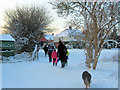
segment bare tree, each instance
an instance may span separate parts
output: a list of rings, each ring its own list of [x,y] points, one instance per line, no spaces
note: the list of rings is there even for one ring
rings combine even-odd
[[[42,7],[38,6],[18,6],[14,9],[10,9],[5,11],[4,19],[6,23],[4,27],[4,28],[9,30],[10,31],[12,36],[15,38],[16,42],[17,50],[19,49],[20,52],[24,52],[25,51],[30,52],[28,51],[33,51],[33,48],[38,41],[39,37],[40,37],[44,34],[43,30],[50,31],[47,29],[52,20],[51,15],[50,17],[48,10],[47,12],[47,8]]]
[[[79,16],[82,15],[84,19],[84,40],[86,44],[85,46],[86,62],[89,68],[91,68],[91,63],[93,63],[93,69],[96,69],[97,63],[103,47],[104,43],[105,40],[107,36],[113,27],[120,22],[120,21],[117,20],[117,10],[118,12],[117,4],[119,3],[115,2],[51,2],[51,3],[57,11],[59,15],[59,16],[63,16],[74,15],[77,17],[81,17]]]
[[[78,14],[76,18],[76,15],[72,15],[71,19],[68,19],[66,22],[66,27],[71,26],[75,28],[75,29],[82,30],[84,27],[84,17],[83,19],[82,15],[79,15],[78,17]]]

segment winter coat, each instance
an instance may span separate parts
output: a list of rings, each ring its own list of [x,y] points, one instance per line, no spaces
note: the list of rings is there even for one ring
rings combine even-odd
[[[53,51],[51,55],[52,58],[57,58],[57,52],[55,51]]]
[[[58,51],[59,59],[62,61],[60,62],[66,61],[67,48],[66,48],[64,44],[60,43],[59,43],[58,47]]]
[[[45,45],[43,49],[46,53],[48,51],[48,47]]]
[[[67,52],[66,56],[70,55],[69,54],[68,49]]]
[[[48,49],[48,54],[52,54],[52,51],[53,53],[54,47],[53,46],[49,46]]]

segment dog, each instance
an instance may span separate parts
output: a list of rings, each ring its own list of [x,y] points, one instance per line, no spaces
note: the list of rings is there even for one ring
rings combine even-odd
[[[84,84],[86,85],[86,89],[89,85],[90,88],[91,78],[92,78],[90,73],[88,71],[84,71],[82,74],[82,78],[84,82]]]

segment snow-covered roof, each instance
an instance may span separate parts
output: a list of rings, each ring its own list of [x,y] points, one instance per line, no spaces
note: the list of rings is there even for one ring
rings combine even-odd
[[[44,37],[48,40],[54,40],[54,35],[44,35]]]
[[[77,39],[73,39],[75,40],[64,40],[64,42],[75,41],[77,41]]]
[[[55,36],[56,37],[64,37],[72,35],[75,36],[81,36],[82,32],[79,30],[71,29],[73,30],[67,29],[65,29],[65,30]]]
[[[0,34],[0,41],[15,41],[15,39],[9,34]]]

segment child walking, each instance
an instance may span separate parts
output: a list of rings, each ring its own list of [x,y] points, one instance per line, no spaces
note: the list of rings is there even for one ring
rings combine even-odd
[[[68,58],[69,53],[67,49],[66,59],[65,64],[68,65],[68,60],[67,62]]]
[[[54,50],[51,55],[51,56],[53,59],[53,67],[54,65],[55,63],[57,67],[57,61],[58,59],[56,49],[54,49]]]

